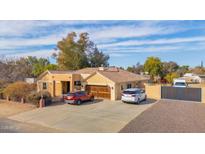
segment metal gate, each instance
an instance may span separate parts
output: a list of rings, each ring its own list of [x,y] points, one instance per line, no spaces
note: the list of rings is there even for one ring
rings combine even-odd
[[[174,87],[166,86],[162,86],[161,89],[161,98],[164,99],[170,99],[181,100],[192,101],[196,101],[201,102],[201,88],[193,88],[189,87],[185,88]]]

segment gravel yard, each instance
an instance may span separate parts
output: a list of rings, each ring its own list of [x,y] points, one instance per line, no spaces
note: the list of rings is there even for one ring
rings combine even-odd
[[[160,100],[160,101],[145,111],[140,115],[133,120],[123,128],[120,132],[125,133],[158,133],[164,133],[168,132],[173,133],[187,132],[194,133],[205,132],[205,104],[201,103],[197,103],[181,101],[164,100]]]

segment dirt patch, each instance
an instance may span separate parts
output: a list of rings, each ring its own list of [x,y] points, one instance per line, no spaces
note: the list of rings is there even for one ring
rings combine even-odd
[[[0,117],[5,117],[17,114],[23,112],[37,108],[35,107],[37,106],[35,106],[31,104],[24,104],[16,102],[9,102],[4,100],[0,100]]]

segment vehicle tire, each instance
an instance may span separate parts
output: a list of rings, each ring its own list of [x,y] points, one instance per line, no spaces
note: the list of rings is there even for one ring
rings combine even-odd
[[[94,97],[90,97],[92,98],[89,100],[93,102],[94,101]]]
[[[81,100],[77,100],[76,103],[78,105],[79,105],[83,102]]]
[[[140,104],[140,100],[139,97],[136,103],[136,104]]]
[[[144,101],[148,100],[147,99],[147,96],[146,94]]]

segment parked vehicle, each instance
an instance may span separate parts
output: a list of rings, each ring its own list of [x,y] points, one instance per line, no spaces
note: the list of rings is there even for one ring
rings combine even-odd
[[[173,86],[174,87],[179,87],[184,88],[188,87],[188,86],[185,80],[183,79],[174,79]]]
[[[121,99],[123,102],[133,103],[140,104],[141,101],[146,100],[147,96],[145,93],[145,91],[141,89],[137,88],[129,88],[131,89],[127,89],[123,91]]]
[[[71,104],[75,104],[79,105],[83,102],[88,101],[92,101],[94,100],[94,96],[86,93],[85,91],[77,91],[79,92],[70,93],[63,95],[63,98],[66,103]]]

